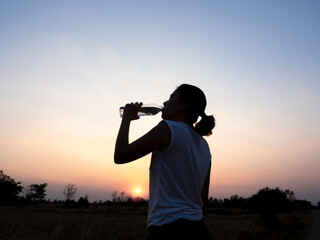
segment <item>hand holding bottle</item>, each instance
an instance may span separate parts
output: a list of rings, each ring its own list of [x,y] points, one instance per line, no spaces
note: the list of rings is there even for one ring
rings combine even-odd
[[[120,114],[122,118],[132,121],[132,120],[136,120],[140,118],[140,116],[138,116],[138,112],[142,105],[141,101],[139,104],[138,102],[134,103],[133,102],[129,104],[127,104],[123,107],[120,108]]]

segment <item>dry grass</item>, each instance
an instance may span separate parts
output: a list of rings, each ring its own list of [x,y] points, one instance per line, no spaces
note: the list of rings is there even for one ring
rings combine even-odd
[[[133,240],[144,239],[146,235],[146,228],[147,208],[109,207],[93,209],[75,210],[48,207],[28,208],[14,208],[2,207],[0,210],[0,240],[38,240],[42,239],[59,240],[97,240],[101,239],[128,240]],[[208,214],[206,221],[214,240],[268,239],[272,240],[279,239],[294,240],[303,238],[312,220],[312,214],[309,212],[297,212],[288,214],[270,215],[246,214],[239,215],[233,214],[224,215],[218,214]]]
[[[146,233],[145,225],[146,225],[146,209],[119,209],[117,208],[78,210],[54,209],[40,208],[0,208],[0,240],[18,240],[57,239],[61,240],[78,239],[82,240],[105,239],[140,239],[144,237]]]
[[[305,239],[312,222],[312,216],[311,212],[295,212],[293,213],[285,213],[274,215],[264,214],[266,215],[254,214],[231,215],[209,214],[207,217],[206,222],[214,240],[256,240],[300,240]]]

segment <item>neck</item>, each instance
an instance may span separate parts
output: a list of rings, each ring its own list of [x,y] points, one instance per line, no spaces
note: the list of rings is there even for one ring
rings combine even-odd
[[[193,123],[189,121],[185,115],[180,115],[178,116],[174,119],[171,120],[178,121],[179,121],[184,123],[193,129],[194,129],[194,127]]]
[[[184,123],[193,129],[194,129],[194,125],[192,123],[188,122],[184,122]]]

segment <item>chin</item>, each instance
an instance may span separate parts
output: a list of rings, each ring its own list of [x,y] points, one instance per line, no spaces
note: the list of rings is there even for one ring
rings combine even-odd
[[[163,114],[161,116],[163,120],[169,120],[171,119],[168,119],[168,115],[167,117],[165,113],[161,113]]]

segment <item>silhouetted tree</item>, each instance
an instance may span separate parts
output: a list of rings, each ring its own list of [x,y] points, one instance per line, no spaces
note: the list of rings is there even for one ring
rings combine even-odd
[[[84,196],[86,197],[80,197],[78,201],[78,207],[83,208],[89,208],[89,206],[88,195]]]
[[[264,212],[266,211],[271,212],[275,212],[286,211],[291,210],[292,205],[288,197],[294,197],[293,192],[289,191],[290,190],[283,191],[278,188],[278,187],[275,189],[271,189],[267,187],[258,191],[258,193],[253,195],[249,200],[251,206],[256,210]],[[288,192],[290,193],[288,196]]]
[[[68,201],[72,200],[76,193],[77,193],[78,189],[76,186],[76,185],[70,183],[66,185],[63,191],[63,195],[66,197],[66,201]]]
[[[291,202],[295,201],[296,199],[293,191],[291,191],[288,189],[284,191],[286,195],[288,200]]]
[[[223,201],[223,206],[226,208],[230,207],[230,201],[231,203],[230,199],[226,198],[224,198]]]
[[[211,196],[208,200],[208,208],[219,208],[223,207],[223,201],[220,199],[214,198],[214,200]]]
[[[113,201],[119,203],[124,203],[131,199],[132,199],[132,196],[131,195],[126,193],[125,191],[122,191],[118,196],[116,191],[115,190],[112,194],[113,196]]]
[[[132,197],[129,193],[128,195],[124,190],[123,193],[122,191],[118,197],[118,202],[119,202],[123,203],[129,201],[127,200],[132,199]]]
[[[120,192],[119,196],[117,192],[118,191],[113,191],[111,195],[112,195],[112,202],[118,204],[132,203],[133,201],[132,195],[127,193],[124,191]]]
[[[14,205],[18,202],[19,198],[19,195],[23,188],[24,187],[20,186],[21,182],[15,182],[15,180],[4,174],[2,170],[0,170],[0,205]]]
[[[42,183],[44,184],[32,184],[28,187],[28,191],[26,195],[27,199],[32,200],[30,201],[35,201],[40,202],[45,201],[46,193],[46,188],[48,184],[46,183]]]
[[[117,198],[117,191],[113,191],[111,195],[112,197],[112,201],[115,202],[116,202]]]
[[[247,206],[247,200],[243,198],[238,196],[239,195],[233,195],[230,197],[230,201],[229,203],[231,208],[246,208]]]

